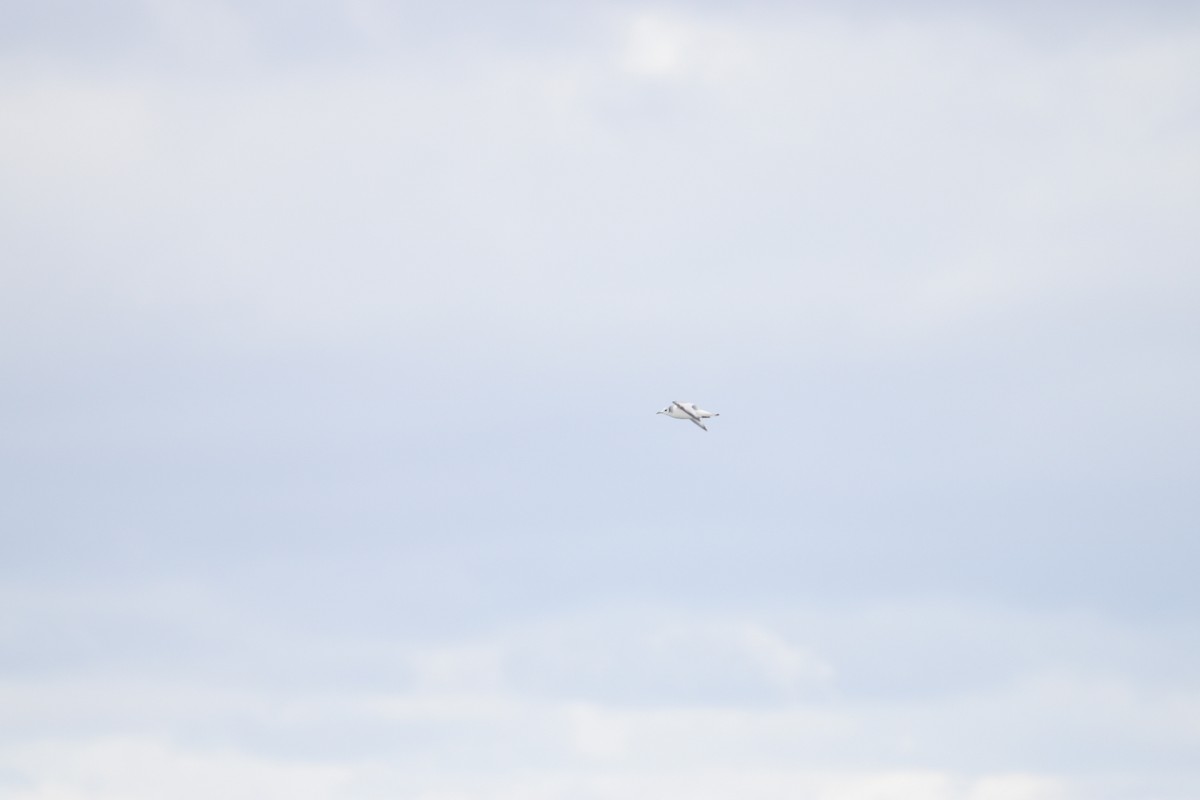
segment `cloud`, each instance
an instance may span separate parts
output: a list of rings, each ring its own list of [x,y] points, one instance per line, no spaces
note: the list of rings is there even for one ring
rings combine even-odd
[[[607,40],[604,27],[569,51],[506,49],[496,42],[463,59],[432,56],[419,74],[405,54],[280,72],[252,63],[239,75],[88,76],[70,64],[53,79],[9,80],[6,94],[23,112],[8,140],[6,205],[28,221],[52,213],[76,235],[56,245],[87,281],[92,311],[184,314],[208,341],[367,339],[480,323],[524,337],[549,329],[595,337],[615,318],[632,337],[667,326],[712,330],[711,338],[779,326],[798,342],[838,338],[844,347],[927,346],[933,340],[1064,303],[1082,280],[1099,296],[1118,297],[1135,281],[1121,250],[1150,247],[1146,265],[1162,259],[1162,237],[1183,239],[1197,165],[1183,111],[1195,91],[1192,34],[1137,31],[1101,45],[1085,39],[1057,52],[961,19],[859,27],[826,15],[804,18],[630,11]],[[685,77],[694,84],[651,111],[643,77]],[[1165,263],[1137,276],[1170,286],[1182,278],[1175,265]],[[683,261],[698,279],[681,285],[654,265]],[[16,244],[36,253],[48,247],[22,233]],[[192,7],[161,3],[166,19]],[[40,195],[44,201],[27,208],[16,198]],[[72,121],[88,118],[86,141]]]
[[[1192,800],[1196,795],[1197,648],[1191,563],[1197,379],[1194,374],[1198,48],[1195,21],[1177,11],[965,6],[679,6],[416,6],[360,0],[309,6],[151,1],[62,17],[69,3],[16,12],[0,36],[0,221],[0,364],[4,412],[1,605],[22,611],[0,620],[0,776],[21,800],[279,793],[326,798],[930,797],[934,800]],[[651,412],[678,390],[723,411],[721,431],[659,428]]]
[[[7,787],[6,795],[15,800],[109,800],[116,797],[137,800],[168,796],[184,799],[218,796],[233,798],[253,798],[282,791],[290,797],[311,799],[336,797],[350,775],[344,766],[304,765],[227,752],[207,752],[178,747],[158,740],[106,737],[80,743],[43,742],[4,750],[0,760],[10,772],[19,765],[17,774],[24,779]]]
[[[1182,763],[1200,738],[1191,650],[1170,629],[1154,632],[1103,621],[947,605],[884,606],[861,609],[762,609],[739,617],[647,607],[610,606],[508,622],[477,635],[405,637],[277,629],[266,620],[226,620],[227,635],[207,634],[205,649],[189,643],[189,629],[210,627],[209,616],[173,616],[180,657],[93,661],[77,657],[23,676],[9,675],[0,694],[0,708],[9,724],[2,744],[10,762],[21,764],[24,747],[86,748],[98,740],[139,740],[309,764],[328,764],[345,773],[365,764],[394,780],[416,764],[443,789],[454,774],[489,775],[502,783],[530,776],[613,769],[671,781],[697,769],[723,770],[730,775],[797,770],[808,776],[834,770],[864,781],[885,772],[930,767],[953,778],[947,797],[969,797],[959,779],[1026,773],[1048,780],[1033,787],[1096,781],[1117,758],[1127,770],[1159,770]],[[58,773],[46,766],[16,770],[32,782],[49,781]],[[88,623],[111,640],[110,627]]]
[[[0,752],[0,762],[10,769],[16,761],[25,775],[52,773],[54,778],[29,780],[7,788],[12,800],[105,800],[118,797],[137,800],[161,797],[164,793],[182,799],[211,797],[214,792],[231,798],[256,797],[282,789],[292,797],[331,800],[335,798],[403,796],[465,800],[498,800],[504,798],[634,798],[685,796],[706,799],[736,795],[757,800],[775,800],[800,795],[828,800],[881,800],[901,796],[918,796],[935,800],[1056,800],[1085,796],[1071,793],[1070,785],[1049,777],[1030,774],[993,774],[971,777],[929,770],[897,770],[862,773],[793,769],[756,769],[732,771],[707,766],[684,771],[603,769],[523,775],[519,771],[477,779],[465,775],[438,781],[419,771],[390,770],[385,762],[308,764],[176,745],[153,740],[106,738],[83,743],[48,743]]]
[[[93,82],[66,77],[21,81],[9,77],[0,83],[0,94],[6,107],[12,109],[12,118],[0,130],[0,172],[9,173],[19,184],[23,199],[45,202],[60,198],[64,187],[117,178],[142,159],[154,136],[154,120],[145,95],[133,86],[100,80]]]

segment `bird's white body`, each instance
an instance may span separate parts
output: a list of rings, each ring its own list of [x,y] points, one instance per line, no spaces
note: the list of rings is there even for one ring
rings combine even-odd
[[[691,421],[702,429],[708,431],[702,420],[718,416],[718,413],[703,410],[690,402],[673,401],[668,407],[656,413],[666,415],[672,418]]]

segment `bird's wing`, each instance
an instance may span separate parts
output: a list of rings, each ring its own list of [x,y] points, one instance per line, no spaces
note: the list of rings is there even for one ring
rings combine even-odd
[[[697,425],[703,430],[708,431],[707,427],[697,418],[694,416],[690,417],[690,421]]]
[[[699,417],[694,410],[694,405],[691,403],[674,401],[674,405],[682,411],[689,418],[694,421],[698,421]]]

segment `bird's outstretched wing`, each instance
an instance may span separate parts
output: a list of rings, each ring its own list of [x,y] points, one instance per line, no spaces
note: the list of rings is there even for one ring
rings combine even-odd
[[[701,409],[693,403],[687,402],[678,404],[685,413],[692,417],[700,419],[708,419],[719,415],[719,414]]]
[[[672,401],[673,407],[677,408],[692,422],[698,426],[703,430],[708,431],[707,427],[701,422],[701,418],[697,414],[695,410],[694,404],[687,402]]]

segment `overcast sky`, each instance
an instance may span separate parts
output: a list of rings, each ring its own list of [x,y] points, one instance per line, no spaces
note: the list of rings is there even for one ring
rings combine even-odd
[[[6,800],[363,800],[1193,800],[1200,795],[1200,312],[1200,8],[1193,3],[638,3],[130,0],[0,0],[0,796]],[[721,411],[708,432],[653,414],[673,399]]]

